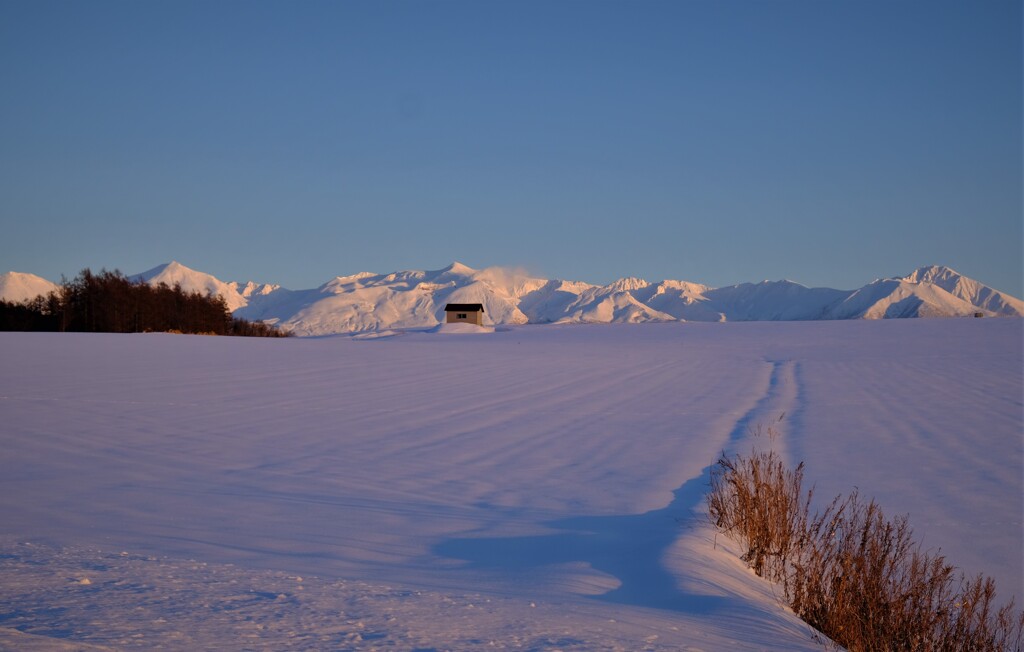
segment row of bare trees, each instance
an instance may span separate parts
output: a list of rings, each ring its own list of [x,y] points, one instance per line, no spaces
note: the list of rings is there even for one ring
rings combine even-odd
[[[147,332],[175,332],[201,334],[283,337],[282,332],[264,324],[250,322],[232,317],[223,298],[184,290],[178,284],[172,287],[165,284],[152,286],[142,281],[133,281],[118,271],[101,270],[98,274],[86,269],[72,280],[64,280],[58,290],[23,303],[0,302],[0,330],[79,332],[107,332],[124,333]]]
[[[999,608],[995,599],[995,582],[987,577],[966,578],[937,551],[924,550],[915,541],[906,517],[887,518],[876,501],[862,499],[857,492],[835,498],[819,512],[811,513],[813,490],[803,490],[803,463],[791,470],[775,451],[755,449],[750,455],[723,454],[712,468],[708,510],[712,523],[744,546],[743,559],[759,575],[781,585],[788,604],[799,617],[838,644],[852,651],[1021,651],[1024,640],[1024,613],[1014,610],[1013,600]]]

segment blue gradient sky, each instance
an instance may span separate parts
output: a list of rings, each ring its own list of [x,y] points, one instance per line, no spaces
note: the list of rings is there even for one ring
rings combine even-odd
[[[625,275],[692,280],[716,286],[784,277],[809,285],[848,289],[925,264],[944,264],[1017,296],[1022,296],[1022,19],[1020,2],[867,1],[477,2],[182,2],[4,0],[0,2],[0,268],[31,272],[55,279],[87,266],[136,273],[172,259],[227,280],[255,279],[303,289],[360,270],[437,269],[456,259],[474,267],[516,265],[545,276],[606,282]]]

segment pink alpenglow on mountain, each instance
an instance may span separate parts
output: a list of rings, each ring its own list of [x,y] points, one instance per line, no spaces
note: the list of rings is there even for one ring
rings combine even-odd
[[[496,267],[476,270],[457,262],[439,270],[410,270],[381,274],[366,271],[335,278],[314,289],[289,290],[273,284],[226,282],[173,261],[133,277],[151,283],[180,284],[184,290],[221,295],[237,317],[273,324],[294,334],[309,336],[404,329],[429,329],[443,322],[446,303],[482,303],[490,326],[536,323],[592,323],[774,321],[992,316],[1024,316],[1024,302],[942,266],[923,267],[902,278],[882,278],[855,290],[810,288],[788,280],[747,283],[719,288],[678,280],[648,281],[630,276],[603,286],[577,281],[535,278],[519,270]],[[1,286],[0,298],[22,300],[34,290],[17,289],[23,286],[53,288],[46,280],[26,274],[19,275],[36,281],[17,281],[13,272],[3,276],[11,289]]]
[[[34,274],[11,271],[0,275],[0,300],[18,303],[33,299],[41,295],[45,295],[59,288],[56,284]]]

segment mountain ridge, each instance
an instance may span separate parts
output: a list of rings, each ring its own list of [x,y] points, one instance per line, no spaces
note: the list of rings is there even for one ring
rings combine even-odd
[[[129,278],[153,284],[180,285],[184,290],[221,295],[236,317],[273,324],[297,335],[320,335],[402,328],[430,328],[443,321],[445,303],[483,303],[486,321],[493,325],[537,323],[604,323],[664,321],[770,321],[985,316],[1024,316],[1024,302],[941,265],[922,266],[904,277],[878,279],[852,291],[808,287],[790,280],[744,283],[716,288],[686,281],[667,279],[653,283],[637,277],[625,277],[602,286],[573,280],[535,278],[520,270],[498,267],[477,270],[458,262],[437,270],[405,270],[382,274],[367,271],[336,277],[313,289],[293,290],[268,283],[225,281],[172,260]],[[22,302],[34,288],[56,288],[52,283],[34,275],[10,272],[0,276],[0,298]]]

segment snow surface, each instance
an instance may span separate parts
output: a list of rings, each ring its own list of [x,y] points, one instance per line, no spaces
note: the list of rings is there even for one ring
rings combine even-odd
[[[429,330],[429,332],[447,334],[481,334],[494,333],[496,328],[488,326],[481,326],[476,324],[475,323],[442,323]]]
[[[721,450],[750,446],[750,428],[786,413],[778,446],[791,461],[804,460],[822,498],[858,487],[892,514],[906,513],[926,547],[938,547],[967,572],[993,575],[1003,596],[1022,595],[1022,348],[1024,320],[966,320],[518,326],[478,337],[395,332],[368,340],[345,336],[280,340],[163,335],[0,333],[0,648],[76,649],[73,642],[119,648],[213,649],[240,644],[270,649],[797,650],[822,647],[735,556],[734,546],[712,532],[702,514],[707,467]]]

